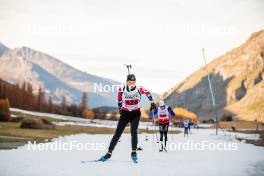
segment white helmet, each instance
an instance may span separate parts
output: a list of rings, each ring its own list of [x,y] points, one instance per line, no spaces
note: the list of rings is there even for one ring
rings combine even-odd
[[[159,101],[159,106],[165,106],[165,102],[162,100]]]

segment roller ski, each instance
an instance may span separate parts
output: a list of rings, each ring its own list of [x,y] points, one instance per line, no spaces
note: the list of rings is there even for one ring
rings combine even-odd
[[[161,145],[161,150],[160,148],[159,152],[164,152],[162,151],[167,152],[166,144],[165,147],[162,143]]]

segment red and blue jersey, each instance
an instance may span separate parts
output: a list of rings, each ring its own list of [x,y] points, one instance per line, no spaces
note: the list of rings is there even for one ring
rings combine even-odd
[[[183,121],[183,124],[184,128],[189,128],[190,126],[189,127],[190,123],[188,119],[187,119]]]
[[[154,110],[154,117],[158,117],[158,120],[159,124],[168,124],[172,116],[175,116],[175,114],[171,108],[172,107],[168,107],[166,106],[164,107],[158,107],[158,108]]]

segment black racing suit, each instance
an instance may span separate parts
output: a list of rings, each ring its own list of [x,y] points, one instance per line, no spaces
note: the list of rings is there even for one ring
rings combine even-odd
[[[168,139],[167,136],[168,131],[169,123],[164,123],[166,124],[159,124],[160,139],[160,141],[163,141],[163,135],[165,138],[165,146]]]
[[[109,146],[108,150],[111,154],[114,149],[116,145],[124,130],[128,123],[130,123],[131,138],[132,150],[133,151],[135,151],[137,148],[138,139],[137,132],[138,127],[141,115],[140,108],[138,110],[130,111],[124,110],[122,106],[123,98],[122,100],[122,95],[125,89],[127,90],[125,91],[131,91],[135,90],[136,87],[132,88],[134,89],[129,90],[127,86],[125,88],[124,86],[122,90],[121,87],[118,92],[118,104],[120,111],[120,118],[118,122],[116,130],[112,139]],[[148,91],[142,87],[138,89],[140,94],[145,94],[152,103],[153,101],[153,99],[149,91]]]
[[[138,139],[137,135],[137,131],[140,119],[141,114],[140,110],[136,111],[129,112],[124,110],[121,110],[121,116],[118,122],[116,130],[108,148],[109,152],[112,152],[114,149],[116,145],[124,130],[128,123],[130,123],[131,138],[132,150],[136,150],[137,148]]]

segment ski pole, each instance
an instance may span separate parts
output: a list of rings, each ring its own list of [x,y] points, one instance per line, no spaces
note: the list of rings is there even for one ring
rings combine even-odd
[[[173,125],[171,125],[171,134],[172,142],[174,142],[174,138],[173,129]]]
[[[216,134],[217,136],[218,132],[219,123],[216,110],[216,105],[213,91],[209,72],[207,69],[207,64],[205,55],[205,51],[204,48],[202,49],[204,61],[205,67],[204,67],[207,74],[207,77],[210,91],[211,95],[211,98],[213,103],[213,107],[215,118],[216,124],[215,129],[216,127]]]
[[[152,133],[152,140],[153,152],[155,150],[155,146],[154,142],[155,138],[154,137],[154,133]]]
[[[157,143],[159,143],[159,142],[156,129],[156,124],[154,118],[155,120],[154,111],[155,110],[152,110],[152,114],[153,120],[154,129],[156,137]]]
[[[205,50],[206,49],[202,48],[204,63],[204,68],[207,74],[207,77],[210,91],[211,95],[211,99],[213,104],[213,108],[215,119],[216,126],[215,124],[216,135],[218,135],[218,129],[220,129],[226,137],[226,135],[224,131],[220,126],[219,121],[217,114],[217,110],[215,98],[212,85],[211,81],[210,74],[207,68],[207,63],[205,54]]]
[[[169,121],[170,119],[170,123],[168,124],[171,124],[171,134],[172,142],[174,142],[173,126],[172,117],[171,115]]]
[[[155,141],[154,143],[155,140],[154,133],[152,133],[152,141],[153,151],[155,151]],[[152,125],[154,125],[154,117],[152,112]]]

